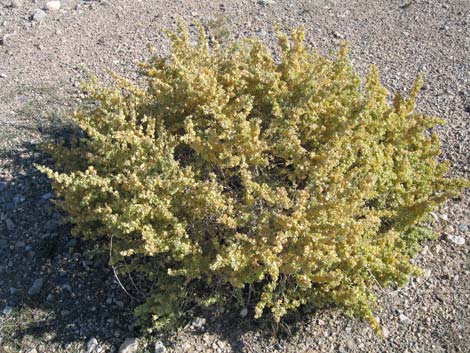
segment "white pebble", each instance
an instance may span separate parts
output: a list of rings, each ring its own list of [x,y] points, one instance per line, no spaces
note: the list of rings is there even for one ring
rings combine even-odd
[[[59,1],[48,1],[45,6],[45,9],[49,11],[58,11],[61,7],[61,2]]]
[[[3,310],[3,314],[5,315],[9,315],[13,310],[13,307],[12,307],[8,305],[6,305]]]
[[[464,237],[448,234],[447,236],[447,240],[457,245],[461,246],[465,244],[465,239]]]
[[[400,322],[407,324],[411,324],[413,321],[409,318],[403,314],[400,314],[399,316]]]
[[[87,353],[95,353],[98,351],[99,347],[97,339],[94,337],[92,337],[87,343]]]
[[[155,343],[154,350],[155,353],[164,353],[166,352],[166,348],[162,342],[160,341],[159,341]]]
[[[124,342],[121,345],[118,352],[121,353],[135,353],[137,352],[139,347],[138,340],[135,338],[126,338]]]
[[[44,20],[47,16],[47,15],[43,10],[37,9],[35,10],[34,10],[32,15],[31,18],[33,21],[40,22]]]

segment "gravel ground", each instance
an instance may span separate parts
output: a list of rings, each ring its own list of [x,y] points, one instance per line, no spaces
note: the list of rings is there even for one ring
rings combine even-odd
[[[175,352],[410,352],[470,352],[470,201],[468,189],[459,199],[453,200],[435,214],[435,227],[443,236],[437,241],[427,244],[416,260],[425,270],[425,275],[398,290],[379,290],[379,306],[377,313],[385,329],[386,338],[376,337],[365,323],[349,318],[334,310],[322,310],[285,325],[290,334],[275,338],[269,328],[233,313],[196,312],[188,325],[172,335],[148,337],[135,330],[131,309],[135,305],[120,288],[107,264],[107,254],[99,244],[72,239],[68,225],[61,223],[61,216],[52,206],[49,182],[32,167],[32,162],[48,162],[36,148],[37,144],[74,131],[66,117],[80,97],[76,84],[90,73],[103,77],[106,68],[111,68],[129,77],[133,76],[134,63],[148,56],[146,44],[150,42],[163,54],[168,50],[168,42],[160,29],[174,27],[179,17],[190,24],[199,19],[221,37],[259,36],[273,44],[273,23],[284,27],[305,26],[309,43],[327,55],[343,38],[349,42],[352,61],[359,72],[364,72],[371,62],[379,66],[386,86],[393,92],[408,88],[419,71],[427,71],[427,83],[417,104],[420,111],[445,118],[449,123],[437,130],[443,141],[443,157],[451,162],[453,175],[470,177],[470,2],[466,0],[284,0],[197,1],[193,0],[110,0],[94,1],[62,0],[60,9],[41,12],[47,2],[40,0],[0,0],[0,312],[0,352],[52,353],[57,352],[116,352],[127,337],[138,337],[137,352]],[[131,287],[129,279],[122,279],[125,285]]]

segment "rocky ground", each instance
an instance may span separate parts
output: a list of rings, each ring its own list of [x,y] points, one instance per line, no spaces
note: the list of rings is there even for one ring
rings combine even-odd
[[[466,0],[267,0],[207,1],[185,0],[120,0],[84,1],[0,0],[0,312],[0,352],[52,353],[57,352],[111,352],[120,350],[127,352],[322,352],[380,352],[437,353],[470,351],[470,263],[469,259],[470,195],[469,190],[435,214],[435,227],[443,236],[437,241],[427,244],[416,260],[425,270],[425,274],[400,290],[381,290],[378,313],[387,338],[376,337],[365,323],[349,318],[334,310],[323,310],[288,325],[292,333],[277,338],[266,328],[234,313],[196,312],[185,327],[172,335],[148,337],[135,329],[132,308],[135,304],[121,289],[108,265],[107,252],[95,243],[74,239],[51,202],[52,195],[49,182],[33,168],[35,162],[47,163],[47,158],[36,148],[39,142],[55,139],[74,130],[66,117],[80,98],[77,83],[91,73],[105,78],[107,67],[131,77],[135,76],[134,63],[147,57],[146,43],[152,43],[163,55],[169,47],[161,28],[174,28],[178,17],[193,25],[198,19],[221,38],[257,35],[272,43],[275,22],[285,27],[306,26],[308,43],[327,54],[344,38],[350,43],[351,58],[358,71],[364,72],[370,63],[378,64],[387,87],[393,92],[408,87],[419,71],[427,71],[427,83],[418,102],[420,111],[445,118],[449,123],[437,130],[443,141],[443,157],[451,162],[453,175],[470,177],[470,2]],[[130,279],[122,279],[125,286],[131,287]]]

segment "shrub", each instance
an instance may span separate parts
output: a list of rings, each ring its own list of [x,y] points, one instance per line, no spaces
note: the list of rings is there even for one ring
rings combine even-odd
[[[467,180],[447,178],[448,164],[437,161],[441,148],[438,136],[427,131],[443,120],[415,113],[415,101],[423,79],[418,78],[407,97],[396,94],[391,104],[387,99],[388,92],[380,83],[377,68],[372,66],[363,84],[348,60],[346,47],[342,46],[334,59],[324,57],[304,45],[304,31],[300,28],[287,35],[278,32],[278,61],[259,39],[246,39],[227,46],[210,45],[202,28],[196,45],[191,44],[189,32],[182,25],[176,33],[169,33],[172,44],[170,56],[161,58],[156,55],[140,66],[141,78],[136,83],[115,75],[113,85],[102,85],[93,80],[84,87],[90,98],[73,116],[83,131],[83,137],[67,143],[49,146],[48,150],[56,162],[54,169],[38,167],[52,179],[59,205],[67,214],[76,234],[89,239],[104,238],[112,241],[112,262],[125,264],[120,271],[143,273],[151,288],[148,298],[135,312],[142,317],[151,317],[156,328],[170,327],[190,303],[206,304],[221,303],[235,297],[254,311],[256,319],[268,310],[276,322],[289,311],[305,304],[317,306],[334,305],[355,316],[367,320],[375,330],[381,331],[373,314],[377,286],[402,285],[419,270],[409,261],[422,241],[432,233],[422,225],[428,213],[469,185]]]

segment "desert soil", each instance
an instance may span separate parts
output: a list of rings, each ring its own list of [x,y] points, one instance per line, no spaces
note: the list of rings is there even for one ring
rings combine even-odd
[[[46,5],[46,0],[0,0],[0,352],[52,353],[57,352],[116,352],[127,337],[138,338],[138,352],[177,352],[382,352],[419,353],[470,352],[470,201],[468,190],[433,215],[441,238],[427,244],[415,260],[424,270],[424,275],[400,289],[378,289],[380,300],[376,312],[384,328],[385,338],[376,337],[366,323],[347,317],[333,309],[319,310],[285,326],[292,332],[275,337],[269,329],[238,313],[194,312],[187,325],[170,335],[146,335],[136,329],[131,311],[135,304],[121,289],[108,265],[108,254],[100,244],[71,238],[69,226],[61,221],[61,215],[53,206],[50,184],[33,166],[34,162],[48,163],[47,157],[36,148],[40,142],[57,139],[74,130],[67,117],[81,97],[77,84],[91,73],[105,79],[108,67],[129,77],[135,77],[135,63],[149,56],[146,46],[149,42],[163,55],[168,51],[168,42],[161,29],[174,28],[179,17],[192,26],[198,20],[222,37],[236,38],[257,35],[274,44],[273,25],[277,23],[286,28],[302,25],[306,27],[308,43],[327,54],[336,48],[340,39],[349,42],[351,60],[361,74],[373,63],[379,67],[384,82],[391,92],[406,90],[419,72],[425,71],[427,82],[419,99],[418,108],[423,113],[442,117],[449,123],[437,130],[443,142],[443,159],[450,160],[453,175],[470,177],[470,0],[278,0],[274,1],[240,0],[233,1],[159,0],[61,0],[61,9],[37,12]],[[123,283],[130,291],[134,290],[129,279],[124,277]]]

